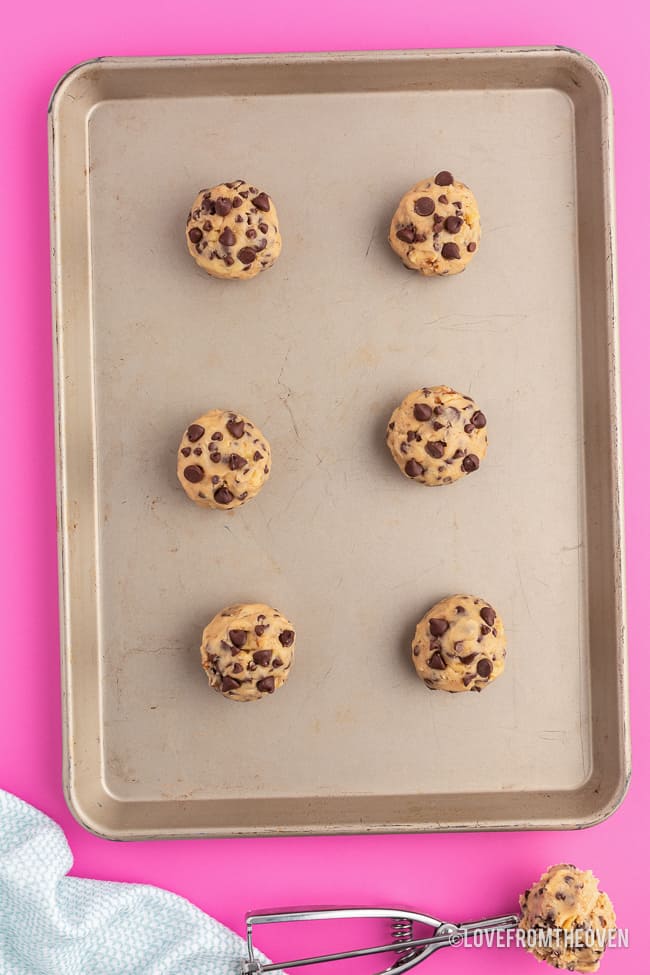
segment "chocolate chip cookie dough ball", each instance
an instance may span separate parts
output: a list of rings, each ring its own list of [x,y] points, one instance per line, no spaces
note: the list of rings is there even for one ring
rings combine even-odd
[[[616,931],[616,920],[613,907],[608,895],[598,889],[598,881],[590,871],[583,871],[570,864],[559,864],[549,868],[539,881],[520,897],[522,916],[520,925],[521,930],[552,935],[550,945],[540,937],[525,945],[540,960],[548,963],[555,968],[578,972],[597,972],[610,932]]]
[[[189,252],[200,267],[215,277],[227,279],[244,279],[251,278],[272,266],[280,254],[282,242],[278,227],[277,211],[270,197],[256,186],[241,180],[236,181],[201,190],[195,199],[187,219],[186,240]]]
[[[426,276],[456,274],[464,270],[477,251],[480,240],[480,222],[477,202],[471,190],[447,171],[441,171],[434,177],[421,181],[404,195],[392,219],[389,235],[390,245],[406,267],[417,271]]]
[[[177,472],[180,482],[189,498],[203,507],[229,509],[241,506],[259,492],[270,474],[271,462],[270,446],[259,429],[243,415],[218,409],[207,412],[192,423],[185,431],[178,450]]]
[[[445,690],[451,692],[480,691],[502,673],[505,665],[506,645],[503,623],[492,606],[478,597],[463,595],[452,595],[437,603],[418,623],[412,644],[412,661],[418,675],[430,689]]]
[[[429,486],[449,484],[477,470],[487,451],[487,419],[471,397],[459,393],[447,386],[421,387],[408,394],[391,416],[386,433],[387,444],[398,467],[409,478]]]
[[[204,630],[201,651],[202,664],[211,686],[232,700],[243,702],[257,700],[272,693],[286,682],[294,657],[295,627],[276,610],[265,604],[237,604],[226,608],[216,615]]]

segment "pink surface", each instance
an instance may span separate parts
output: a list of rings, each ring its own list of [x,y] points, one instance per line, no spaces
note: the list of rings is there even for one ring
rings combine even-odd
[[[612,975],[646,973],[647,884],[641,872],[648,863],[647,821],[650,712],[646,703],[650,674],[645,615],[650,567],[648,544],[650,474],[644,398],[648,355],[645,200],[650,163],[647,115],[650,93],[647,51],[650,34],[640,1],[545,0],[535,6],[519,0],[467,0],[462,4],[388,0],[282,0],[225,5],[202,1],[180,6],[166,0],[113,0],[107,5],[64,0],[56,5],[36,1],[5,6],[0,44],[2,233],[0,237],[0,399],[6,448],[4,475],[0,481],[2,642],[0,646],[0,785],[42,808],[64,825],[74,853],[76,874],[153,883],[177,891],[240,931],[244,912],[251,907],[289,903],[402,903],[460,918],[515,909],[516,895],[550,863],[566,859],[593,868],[614,900],[621,924],[630,928],[631,949],[609,952],[602,969]],[[554,43],[581,49],[597,61],[609,77],[615,98],[619,236],[620,297],[628,550],[629,622],[634,758],[633,782],[624,805],[607,823],[582,833],[405,836],[203,841],[117,845],[90,836],[71,819],[61,792],[59,676],[50,331],[46,118],[47,97],[59,76],[74,63],[98,55],[147,55],[292,50],[527,45]],[[442,953],[417,970],[446,972],[537,972],[536,962],[518,949]],[[275,954],[313,950],[314,942],[293,931],[289,940],[267,936],[264,945]],[[340,965],[335,971],[374,970]]]

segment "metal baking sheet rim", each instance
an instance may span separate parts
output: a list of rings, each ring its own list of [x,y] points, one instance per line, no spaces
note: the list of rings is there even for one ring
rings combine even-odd
[[[619,339],[616,270],[613,150],[613,115],[610,85],[600,67],[581,52],[559,45],[551,47],[349,52],[334,52],[146,58],[92,58],[73,67],[59,80],[52,93],[48,109],[52,307],[53,319],[57,508],[63,736],[63,791],[71,813],[84,828],[99,837],[118,840],[246,836],[493,831],[588,828],[609,818],[624,800],[631,776],[624,562],[623,480],[618,352]],[[246,828],[191,825],[156,828],[107,827],[90,809],[129,805],[102,792],[101,799],[82,796],[77,786],[80,747],[73,724],[73,687],[69,638],[70,600],[66,598],[70,581],[66,555],[70,541],[67,489],[64,468],[65,421],[63,406],[64,373],[59,338],[65,322],[63,290],[64,269],[60,260],[60,237],[59,186],[56,158],[58,132],[57,117],[62,100],[73,97],[68,90],[89,69],[189,67],[230,62],[237,65],[286,63],[383,63],[396,59],[520,58],[549,57],[556,55],[569,58],[594,78],[599,90],[604,141],[607,241],[607,262],[609,415],[612,423],[610,456],[613,485],[611,524],[614,537],[615,613],[617,626],[616,661],[618,709],[618,764],[613,789],[591,813],[573,818],[529,817],[519,820],[503,817],[458,818],[454,821],[374,821],[370,818],[342,823],[314,819],[307,825],[258,824]],[[83,268],[90,293],[90,267]],[[202,800],[197,802],[212,805],[215,800]]]

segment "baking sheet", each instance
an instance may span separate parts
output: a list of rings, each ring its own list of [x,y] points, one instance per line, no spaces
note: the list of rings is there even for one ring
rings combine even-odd
[[[74,813],[89,829],[114,838],[348,831],[581,827],[606,817],[622,798],[628,775],[611,168],[611,108],[606,82],[591,61],[563,49],[130,60],[106,59],[76,68],[55,92],[50,115],[53,220],[66,793]],[[382,441],[392,406],[417,385],[444,383],[472,395],[488,417],[490,449],[479,473],[453,486],[430,491],[401,477]],[[188,206],[199,187],[243,176],[271,192],[279,212],[285,247],[276,267],[244,285],[214,281],[188,259],[182,231]],[[433,602],[452,592],[477,593],[492,602],[503,616],[510,644],[505,674],[481,695],[428,694],[412,672],[408,648],[415,623]],[[237,706],[210,691],[197,657],[202,627],[219,608],[240,599],[275,604],[297,625],[296,664],[286,688],[255,706]],[[274,449],[273,476],[256,501],[231,514],[201,510],[188,503],[175,477],[175,450],[186,423],[214,406],[242,411],[261,427]],[[443,167],[468,183],[479,199],[483,228],[482,250],[464,275],[431,281],[406,271],[385,242],[390,215],[404,189]]]

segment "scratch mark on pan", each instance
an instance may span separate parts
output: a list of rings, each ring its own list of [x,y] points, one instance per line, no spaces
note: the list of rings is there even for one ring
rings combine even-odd
[[[298,441],[302,442],[301,438],[293,411],[289,402],[290,391],[286,394],[286,398],[280,395],[280,400],[286,409],[290,417],[293,429],[298,440]]]
[[[365,258],[364,259],[368,257],[369,252],[376,236],[377,230],[376,224],[372,232],[365,254]]]
[[[279,386],[283,387],[285,391],[284,395],[280,394],[280,400],[290,416],[291,421],[294,432],[298,441],[302,442],[301,437],[293,411],[289,401],[292,394],[291,387],[282,381],[282,378],[290,351],[289,348],[284,357],[282,366],[276,381]]]

